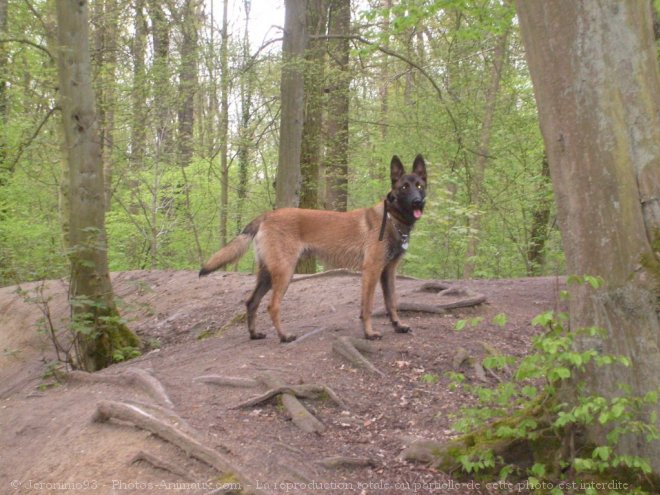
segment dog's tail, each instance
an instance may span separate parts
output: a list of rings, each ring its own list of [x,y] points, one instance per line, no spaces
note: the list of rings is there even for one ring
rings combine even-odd
[[[259,216],[246,226],[241,233],[225,246],[215,253],[211,257],[202,267],[199,273],[200,277],[207,275],[212,272],[240,259],[247,251],[251,242],[257,233],[262,222],[264,216]]]

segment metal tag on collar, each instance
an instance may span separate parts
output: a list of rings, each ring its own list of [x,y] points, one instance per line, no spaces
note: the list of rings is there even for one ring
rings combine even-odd
[[[409,246],[409,235],[402,235],[402,242],[401,246],[403,250],[407,250]]]

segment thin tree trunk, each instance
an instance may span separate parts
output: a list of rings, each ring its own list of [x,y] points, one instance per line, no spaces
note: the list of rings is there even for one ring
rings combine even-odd
[[[88,30],[88,3],[83,0],[56,0],[56,7],[58,26],[58,69],[60,101],[64,138],[64,155],[69,168],[65,174],[68,204],[65,236],[68,242],[71,271],[70,299],[72,316],[78,329],[85,328],[77,334],[80,364],[88,371],[94,371],[109,365],[113,358],[113,352],[127,346],[137,347],[139,341],[118,318],[109,275],[106,245],[103,172],[94,92],[92,88]]]
[[[228,150],[228,126],[229,118],[228,114],[229,110],[228,100],[229,86],[228,61],[228,0],[223,0],[223,16],[221,48],[220,59],[221,57],[221,97],[220,120],[220,141],[221,177],[221,199],[220,222],[220,241],[222,246],[226,245],[228,240],[227,235],[229,179]]]
[[[534,210],[532,217],[532,223],[528,248],[527,251],[527,273],[531,276],[536,276],[541,274],[545,259],[544,252],[545,245],[548,235],[548,224],[550,216],[551,205],[551,201],[549,193],[550,181],[549,165],[546,153],[544,151],[541,170],[541,182],[538,189],[539,198]]]
[[[280,93],[281,91],[281,115],[278,166],[276,185],[276,207],[298,207],[300,199],[301,176],[300,165],[304,102],[304,81],[303,58],[307,41],[306,24],[306,8],[307,2],[303,0],[285,0],[285,21],[282,54],[283,60]]]
[[[133,67],[133,83],[131,93],[131,128],[130,151],[130,162],[132,170],[137,170],[144,165],[147,132],[147,117],[146,104],[147,94],[145,64],[145,56],[147,28],[144,10],[146,0],[135,0],[134,32],[131,44],[131,51]]]
[[[332,40],[328,42],[330,80],[327,112],[325,166],[325,208],[340,211],[346,211],[348,203],[348,146],[349,142],[348,121],[351,76],[349,70],[350,45],[348,37],[350,33],[350,0],[333,0],[330,7],[329,35],[339,35],[345,37]]]
[[[0,168],[5,169],[5,163],[7,155],[7,140],[6,131],[8,124],[7,89],[8,83],[5,78],[8,72],[7,61],[7,51],[6,44],[0,42]],[[7,29],[8,23],[7,19],[8,11],[8,0],[0,0],[0,38],[7,38]],[[0,185],[2,185],[3,178],[0,177]]]
[[[249,24],[251,5],[251,0],[244,0],[245,21],[242,48],[242,53],[243,63],[240,82],[241,100],[241,115],[239,133],[238,154],[238,173],[239,177],[237,191],[237,202],[236,233],[240,232],[243,227],[242,222],[243,211],[245,200],[247,196],[248,176],[248,172],[250,160],[250,152],[252,140],[252,132],[250,127],[252,106],[252,97],[254,85],[254,70],[251,66],[249,30]]]
[[[476,267],[475,258],[478,252],[480,230],[481,226],[480,209],[482,205],[484,190],[484,179],[489,155],[493,116],[495,114],[502,72],[507,52],[508,30],[500,35],[496,41],[491,70],[490,84],[486,92],[484,113],[480,132],[479,149],[471,181],[472,191],[472,204],[475,210],[473,216],[468,220],[469,234],[463,273],[463,278],[472,278]]]
[[[620,395],[619,383],[626,385],[635,396],[657,389],[660,373],[660,329],[658,300],[653,275],[660,262],[650,242],[660,229],[660,83],[650,4],[646,2],[628,2],[589,0],[558,0],[549,2],[518,0],[516,6],[539,111],[541,128],[549,160],[568,272],[602,277],[606,283],[599,291],[583,286],[571,286],[570,321],[572,329],[596,326],[607,330],[607,338],[599,343],[605,353],[628,356],[632,365],[628,367],[607,366],[587,369],[585,392],[608,396]],[[631,435],[622,439],[617,449],[621,452],[647,457],[656,474],[660,474],[660,441],[649,442]],[[602,432],[591,424],[588,433],[593,438],[599,438]],[[581,340],[579,347],[592,346],[592,342]],[[660,402],[649,408],[660,414]],[[575,389],[567,390],[568,397],[575,397]]]

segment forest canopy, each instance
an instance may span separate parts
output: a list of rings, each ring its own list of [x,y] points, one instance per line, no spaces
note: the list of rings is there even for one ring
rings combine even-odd
[[[501,277],[562,273],[563,259],[535,103],[513,7],[498,1],[438,0],[376,0],[351,2],[350,26],[338,26],[334,16],[341,1],[309,2],[319,15],[312,31],[317,54],[296,62],[308,76],[314,72],[307,115],[319,116],[311,187],[317,194],[310,207],[326,208],[334,162],[339,155],[332,120],[337,111],[332,101],[336,88],[348,80],[347,209],[370,206],[382,200],[388,189],[388,163],[394,153],[408,163],[419,152],[427,159],[430,187],[425,217],[417,226],[401,272],[430,278]],[[119,271],[143,268],[197,269],[201,261],[259,213],[274,208],[280,127],[281,25],[272,25],[265,34],[254,23],[265,2],[231,0],[225,21],[222,2],[101,0],[90,4],[90,51],[106,191],[106,223],[110,270]],[[63,161],[55,54],[57,41],[54,9],[51,2],[0,0],[0,284],[65,276],[69,270],[59,211]],[[348,41],[348,65],[338,63],[340,41]],[[254,262],[247,256],[237,268],[252,271]]]

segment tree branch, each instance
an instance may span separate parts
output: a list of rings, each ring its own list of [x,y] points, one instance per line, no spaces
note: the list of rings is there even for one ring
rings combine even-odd
[[[19,43],[26,44],[44,52],[50,59],[52,62],[56,61],[54,57],[46,47],[35,42],[26,39],[18,38],[0,38],[0,44],[5,43]]]
[[[27,141],[20,144],[18,150],[17,154],[10,166],[5,168],[10,172],[13,172],[22,155],[25,151],[32,143],[37,137],[41,130],[55,111],[60,110],[60,106],[56,106],[51,108],[37,127],[30,138]]]

